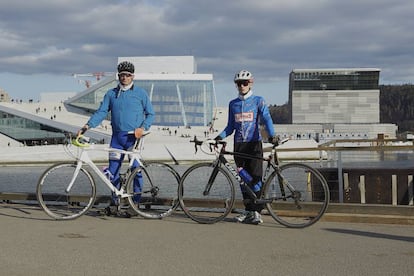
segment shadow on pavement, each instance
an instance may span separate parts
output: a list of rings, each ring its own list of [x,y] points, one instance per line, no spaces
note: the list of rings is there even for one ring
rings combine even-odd
[[[377,238],[395,240],[409,242],[414,242],[414,237],[404,236],[393,235],[380,233],[363,231],[344,229],[326,228],[322,230],[324,230],[332,232],[344,234],[355,235],[373,238]]]
[[[34,220],[51,220],[48,218],[35,216],[34,212],[39,210],[38,206],[11,204],[0,204],[0,216],[5,216],[9,217],[25,219]]]

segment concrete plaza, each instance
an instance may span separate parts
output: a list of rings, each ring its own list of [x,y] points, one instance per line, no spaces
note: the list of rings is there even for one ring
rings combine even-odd
[[[226,221],[210,225],[198,224],[178,213],[162,220],[150,220],[137,217],[129,219],[101,216],[94,212],[72,221],[52,221],[38,206],[0,203],[1,238],[0,265],[3,275],[110,275],[118,274],[129,275],[292,275],[411,275],[414,252],[414,225],[340,222],[321,221],[307,229],[289,229],[277,224],[268,216],[264,217],[265,222],[259,226],[240,224]]]

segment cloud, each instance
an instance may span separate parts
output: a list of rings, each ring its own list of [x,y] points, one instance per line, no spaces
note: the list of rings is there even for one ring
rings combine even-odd
[[[220,0],[200,1],[184,0],[144,1],[81,0],[31,1],[14,0],[0,3],[0,73],[32,74],[41,73],[66,74],[77,72],[114,71],[117,56],[195,55],[200,73],[213,73],[217,83],[231,82],[234,72],[243,68],[253,71],[258,81],[267,82],[287,81],[290,70],[297,68],[381,67],[383,80],[389,82],[412,82],[414,58],[411,47],[414,43],[414,38],[412,34],[414,2],[407,0],[355,0],[343,1],[321,0],[294,0],[224,1]]]

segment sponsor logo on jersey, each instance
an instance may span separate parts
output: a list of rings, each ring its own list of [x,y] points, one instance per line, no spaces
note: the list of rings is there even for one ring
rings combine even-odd
[[[252,122],[254,119],[254,113],[252,112],[244,112],[242,113],[236,113],[235,116],[235,121],[238,122]]]

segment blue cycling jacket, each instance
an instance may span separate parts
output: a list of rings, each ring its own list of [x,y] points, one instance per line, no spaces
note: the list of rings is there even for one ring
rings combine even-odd
[[[234,143],[247,142],[261,141],[262,139],[259,128],[259,122],[263,123],[270,138],[271,137],[275,136],[275,133],[271,116],[263,97],[252,95],[251,91],[243,97],[239,97],[229,102],[229,107],[228,122],[226,128],[218,135],[223,139],[232,134],[235,130]]]
[[[105,95],[98,110],[92,115],[87,123],[89,127],[93,128],[99,125],[106,117],[109,111],[111,111],[111,123],[113,132],[132,131],[141,127],[148,131],[151,126],[155,115],[149,98],[145,90],[137,86],[133,85],[130,90],[122,91],[119,86],[108,91]]]

